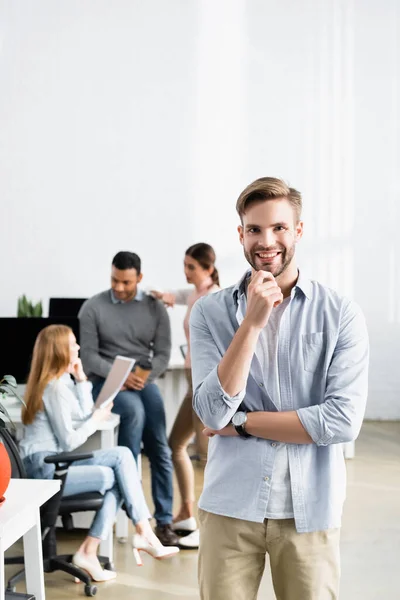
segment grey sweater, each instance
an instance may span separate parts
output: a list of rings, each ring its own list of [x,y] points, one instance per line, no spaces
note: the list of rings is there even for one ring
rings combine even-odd
[[[94,296],[86,301],[79,312],[81,356],[84,369],[88,377],[98,376],[106,378],[116,355],[120,355],[133,358],[137,361],[142,358],[148,358],[152,356],[152,372],[147,382],[153,381],[166,370],[169,362],[171,347],[171,339],[170,322],[166,309],[162,303],[151,296],[140,294],[130,302],[116,304],[112,302],[111,291],[107,290]]]

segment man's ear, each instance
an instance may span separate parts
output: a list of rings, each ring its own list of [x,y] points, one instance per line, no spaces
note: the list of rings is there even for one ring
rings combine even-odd
[[[141,273],[138,275],[137,282],[140,283],[142,281],[143,277],[143,273]]]
[[[295,241],[296,243],[299,242],[303,235],[303,221],[300,221],[296,224],[295,229]]]
[[[244,243],[244,230],[242,225],[239,225],[237,228],[237,230],[239,234],[239,239],[242,246]]]

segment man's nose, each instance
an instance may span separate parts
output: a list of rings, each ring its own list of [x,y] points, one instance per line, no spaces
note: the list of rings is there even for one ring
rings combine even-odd
[[[262,232],[262,235],[259,240],[260,244],[261,244],[266,248],[274,247],[275,245],[276,240],[274,232],[271,230],[267,229]]]

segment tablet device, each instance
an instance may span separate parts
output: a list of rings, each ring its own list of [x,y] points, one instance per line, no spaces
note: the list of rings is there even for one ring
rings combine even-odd
[[[113,363],[112,367],[98,396],[95,403],[95,408],[104,408],[110,404],[118,393],[123,385],[127,377],[132,370],[135,363],[134,359],[129,358],[117,355]]]

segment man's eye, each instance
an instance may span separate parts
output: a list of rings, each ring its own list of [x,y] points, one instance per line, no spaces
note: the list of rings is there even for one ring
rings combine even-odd
[[[274,229],[277,231],[283,231],[286,229],[282,226],[278,226]]]
[[[259,231],[259,229],[257,228],[250,228],[248,231],[248,233],[258,233]]]

